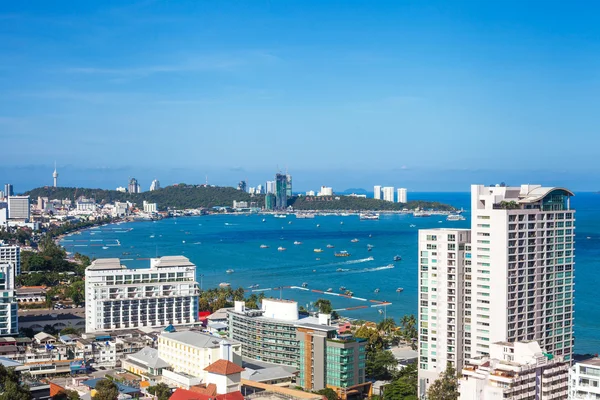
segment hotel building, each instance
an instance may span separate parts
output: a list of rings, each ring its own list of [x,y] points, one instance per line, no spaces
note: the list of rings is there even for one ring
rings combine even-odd
[[[150,268],[136,269],[128,269],[116,258],[95,260],[86,270],[85,278],[86,316],[86,332],[105,331],[143,327],[160,327],[170,325],[189,325],[198,322],[198,304],[199,292],[196,280],[196,266],[183,256],[169,256],[150,260]]]
[[[336,326],[330,325],[329,315],[321,314],[317,317],[299,315],[297,302],[288,300],[263,299],[261,311],[246,309],[244,302],[236,302],[234,310],[228,311],[229,337],[242,343],[242,354],[246,357],[267,362],[292,366],[299,369],[298,384],[308,390],[318,390],[328,387],[335,389],[339,396],[345,399],[348,392],[369,393],[371,384],[365,381],[365,342],[350,335],[338,335]]]
[[[464,274],[458,276],[464,289],[463,304],[456,304],[464,323],[464,334],[461,354],[456,354],[459,369],[461,359],[489,356],[491,343],[536,340],[544,352],[571,362],[573,349],[574,235],[575,224],[574,211],[570,207],[571,191],[561,188],[526,185],[515,187],[473,185],[471,189],[471,244],[465,243]],[[419,389],[422,394],[436,377],[431,372],[438,374],[446,368],[431,354],[430,342],[447,343],[446,333],[439,326],[449,326],[452,317],[436,321],[436,330],[430,327],[431,320],[421,318],[430,314],[420,313],[419,326],[420,336]],[[421,307],[432,309],[432,299],[423,299],[423,294],[431,295],[428,283],[419,288]],[[436,284],[445,287],[453,282],[438,274]],[[431,232],[420,236],[419,252],[427,245],[427,235],[435,235]],[[420,272],[433,272],[431,266],[420,263]],[[437,263],[449,261],[442,258]]]
[[[600,358],[594,357],[579,362],[573,365],[569,371],[568,398],[570,400],[595,400],[600,399]]]
[[[18,320],[17,311],[18,307],[16,298],[15,283],[16,276],[20,273],[20,250],[19,246],[5,245],[0,241],[0,294],[1,298],[0,303],[0,335],[14,335],[18,334]]]

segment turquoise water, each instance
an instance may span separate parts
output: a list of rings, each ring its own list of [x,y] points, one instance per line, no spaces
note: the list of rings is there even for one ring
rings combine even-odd
[[[444,227],[466,228],[470,226],[469,213],[465,213],[466,221],[449,222],[443,217],[416,218],[406,215],[382,215],[380,221],[360,221],[357,216],[325,216],[312,219],[296,219],[293,215],[283,220],[270,216],[220,215],[166,219],[155,222],[139,222],[107,226],[68,237],[62,243],[70,252],[77,251],[93,257],[120,257],[128,267],[148,267],[148,261],[138,259],[166,255],[184,255],[197,265],[203,288],[214,287],[223,282],[229,282],[233,288],[257,284],[263,289],[284,286],[300,286],[306,281],[309,289],[326,290],[331,287],[337,294],[341,285],[352,291],[355,296],[369,300],[388,301],[393,303],[386,307],[385,314],[398,320],[405,314],[417,312],[417,229]],[[600,347],[598,336],[600,325],[600,309],[594,301],[598,282],[597,269],[600,263],[600,195],[585,193],[576,195],[571,206],[577,210],[575,320],[576,352],[597,352]],[[281,296],[288,299],[293,299],[306,306],[321,297],[329,298],[335,308],[368,306],[351,311],[341,311],[348,317],[373,320],[378,320],[384,317],[371,302],[354,300],[294,289],[266,291],[267,296]],[[412,198],[442,201],[467,210],[470,202],[468,193],[413,193]],[[352,255],[347,258],[336,258],[334,252],[346,249]],[[393,262],[394,255],[402,255],[402,261]],[[314,253],[315,248],[323,248],[323,253]],[[268,249],[260,249],[261,244],[269,245]],[[286,247],[285,251],[277,251],[278,246]],[[395,292],[398,287],[405,289],[402,293]],[[368,244],[374,246],[370,253],[367,248]],[[233,269],[235,273],[227,274],[227,269]],[[333,249],[326,248],[327,244],[335,245]],[[294,241],[303,242],[294,246]]]

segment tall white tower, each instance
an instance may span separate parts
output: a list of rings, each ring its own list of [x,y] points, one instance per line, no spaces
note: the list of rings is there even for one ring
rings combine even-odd
[[[53,177],[53,185],[56,189],[57,186],[57,183],[58,175],[56,167],[56,161],[55,164],[55,169],[52,175]]]

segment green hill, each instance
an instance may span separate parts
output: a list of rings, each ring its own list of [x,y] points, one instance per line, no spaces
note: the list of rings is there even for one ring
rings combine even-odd
[[[358,211],[362,210],[383,211],[399,211],[405,208],[412,210],[419,208],[431,210],[450,211],[456,209],[450,205],[437,202],[414,200],[404,204],[385,201],[376,199],[345,196],[318,197],[308,196],[306,197],[296,197],[290,200],[290,205],[297,210],[351,210]]]
[[[254,196],[230,187],[208,187],[181,184],[155,190],[136,194],[125,193],[112,190],[80,188],[52,187],[46,187],[36,188],[24,194],[30,195],[33,202],[39,196],[51,199],[68,199],[73,200],[81,196],[93,198],[100,204],[111,203],[115,201],[129,201],[141,206],[144,200],[158,204],[159,209],[174,208],[180,209],[189,208],[208,208],[216,206],[232,206],[234,200],[241,201],[257,201],[261,207],[264,202],[264,196],[260,195]]]

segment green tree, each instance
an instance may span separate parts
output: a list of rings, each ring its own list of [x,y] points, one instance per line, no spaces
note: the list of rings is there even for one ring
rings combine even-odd
[[[396,367],[398,363],[397,359],[394,356],[390,350],[378,350],[366,354],[366,375],[377,380],[388,380],[392,378]]]
[[[411,314],[412,315],[407,315],[403,316],[400,322],[402,339],[408,343],[410,343],[414,351],[416,349],[418,332],[417,328],[417,324],[415,316]]]
[[[80,304],[84,301],[85,297],[85,284],[83,280],[78,280],[74,282],[68,287],[67,287],[64,293],[66,297],[71,299],[76,305]]]
[[[66,391],[58,393],[52,397],[52,400],[79,400],[81,399],[79,395],[76,391],[70,390],[66,390]]]
[[[95,388],[96,392],[95,397],[94,395],[93,400],[116,400],[119,394],[118,388],[116,384],[110,380],[106,379],[101,379],[103,380],[98,381]]]
[[[339,400],[339,398],[337,394],[333,389],[329,388],[325,388],[315,392],[318,394],[325,396],[327,400]]]
[[[72,334],[76,335],[80,333],[80,330],[70,326],[64,328],[58,333],[61,335],[67,335]]]
[[[417,400],[418,371],[415,363],[411,363],[400,370],[396,375],[395,379],[389,384],[384,387],[384,399],[394,399]]]
[[[396,326],[396,324],[393,318],[386,318],[377,324],[377,328],[379,331],[389,335],[391,333],[395,330]]]
[[[149,393],[154,395],[157,396],[157,400],[167,400],[170,398],[172,393],[170,388],[166,384],[162,383],[158,383],[157,385],[149,387],[148,390]]]
[[[333,310],[332,305],[330,300],[324,299],[318,299],[314,304],[317,309],[318,309],[320,313],[327,314],[331,314]]]
[[[0,400],[30,400],[32,397],[27,386],[20,385],[20,374],[15,371],[14,368],[7,368],[0,364]]]
[[[428,400],[455,400],[459,398],[458,383],[458,379],[456,371],[452,366],[450,362],[448,362],[444,371],[438,379],[434,381],[427,391]]]

